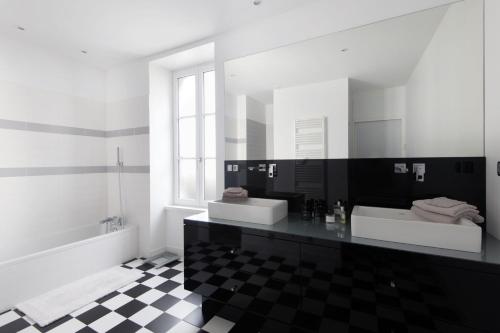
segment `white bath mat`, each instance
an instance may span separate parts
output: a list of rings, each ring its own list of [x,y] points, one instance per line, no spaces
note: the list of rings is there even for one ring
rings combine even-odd
[[[63,286],[21,303],[16,306],[19,310],[23,312],[36,323],[43,327],[108,294],[127,285],[143,276],[142,272],[121,267],[114,267]]]

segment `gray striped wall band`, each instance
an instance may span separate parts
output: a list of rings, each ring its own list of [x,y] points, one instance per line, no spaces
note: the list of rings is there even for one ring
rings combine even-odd
[[[147,126],[106,131],[104,130],[99,130],[74,127],[58,125],[54,125],[31,122],[17,121],[14,120],[0,119],[0,129],[9,129],[29,131],[49,133],[59,134],[74,135],[106,138],[138,135],[149,134],[149,127]]]
[[[119,170],[117,166],[74,166],[72,167],[32,167],[24,168],[20,167],[16,168],[0,168],[0,177],[14,177],[37,176],[60,175],[88,174],[103,173],[115,173]],[[122,173],[149,173],[150,167],[148,166],[122,166]]]

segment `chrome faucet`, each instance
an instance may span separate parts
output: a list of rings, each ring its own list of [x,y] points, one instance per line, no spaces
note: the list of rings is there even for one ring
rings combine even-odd
[[[124,225],[123,222],[123,217],[114,216],[112,217],[108,217],[105,219],[100,221],[100,224],[105,224],[106,226],[106,233],[114,231],[117,231],[122,229]]]
[[[113,221],[113,217],[107,217],[107,218],[102,220],[98,223],[103,224],[109,223]]]

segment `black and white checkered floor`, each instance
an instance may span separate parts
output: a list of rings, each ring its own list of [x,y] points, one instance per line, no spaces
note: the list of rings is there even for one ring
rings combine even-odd
[[[338,279],[333,280],[340,296],[333,304],[318,304],[314,301],[325,296],[307,292],[301,311],[297,310],[295,298],[284,286],[258,282],[260,277],[229,272],[231,268],[225,267],[221,274],[230,273],[233,282],[246,281],[239,293],[227,295],[224,289],[225,282],[229,278],[203,276],[203,283],[196,281],[198,274],[188,262],[184,273],[184,263],[177,261],[157,270],[140,258],[123,264],[123,267],[142,271],[145,275],[135,282],[104,297],[78,310],[50,325],[42,328],[35,324],[19,310],[13,310],[0,314],[0,333],[21,332],[25,333],[48,332],[54,333],[95,332],[140,333],[155,332],[206,332],[211,333],[244,332],[254,333],[311,332],[456,332],[443,327],[435,330],[435,323],[429,322],[429,311],[437,311],[438,307],[434,306],[427,308],[421,298],[431,292],[434,301],[439,295],[426,288],[422,296],[414,297],[415,292],[410,292],[408,283],[401,286],[399,296],[390,294],[395,290],[386,295],[384,290],[377,290],[376,295],[367,299],[358,285],[362,282],[361,270],[349,278],[355,283],[350,288],[348,294],[353,296],[353,301],[342,305],[342,287],[335,284],[343,282]],[[209,286],[212,293],[210,300],[184,289],[184,274],[190,279],[185,283],[196,284],[189,289],[198,291],[201,295]],[[254,295],[249,308],[254,310],[245,312],[241,310],[241,303],[250,295]],[[384,307],[385,302],[396,302],[404,313],[399,313],[390,307]],[[320,277],[312,274],[308,280],[312,287]],[[259,299],[260,293],[264,293],[266,301]],[[380,304],[375,307],[373,303],[374,296]],[[274,294],[276,300],[273,304],[269,302]],[[211,272],[210,265],[203,269]],[[353,319],[356,325],[348,325]],[[306,266],[303,274],[308,275]],[[222,286],[218,290],[215,285]],[[264,287],[257,288],[264,283]]]
[[[120,333],[136,332],[140,333],[157,332],[180,332],[184,333],[197,332],[222,333],[236,330],[240,325],[234,324],[239,320],[244,320],[242,311],[211,301],[204,301],[202,310],[202,297],[185,290],[183,286],[184,279],[183,264],[178,261],[156,270],[152,265],[144,263],[143,259],[137,259],[122,265],[127,268],[142,270],[145,275],[141,279],[98,300],[76,311],[48,326],[42,328],[35,324],[31,320],[18,310],[13,310],[0,314],[0,333],[11,333],[15,332],[30,333],[42,332],[59,333],[115,332]]]

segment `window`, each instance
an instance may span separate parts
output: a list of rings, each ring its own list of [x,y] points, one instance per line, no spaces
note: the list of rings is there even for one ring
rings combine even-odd
[[[175,73],[174,78],[175,106],[175,153],[176,157],[175,170],[175,192],[176,204],[199,206],[205,205],[207,200],[214,200],[216,196],[216,160],[215,109],[215,73],[212,67],[200,67]]]

